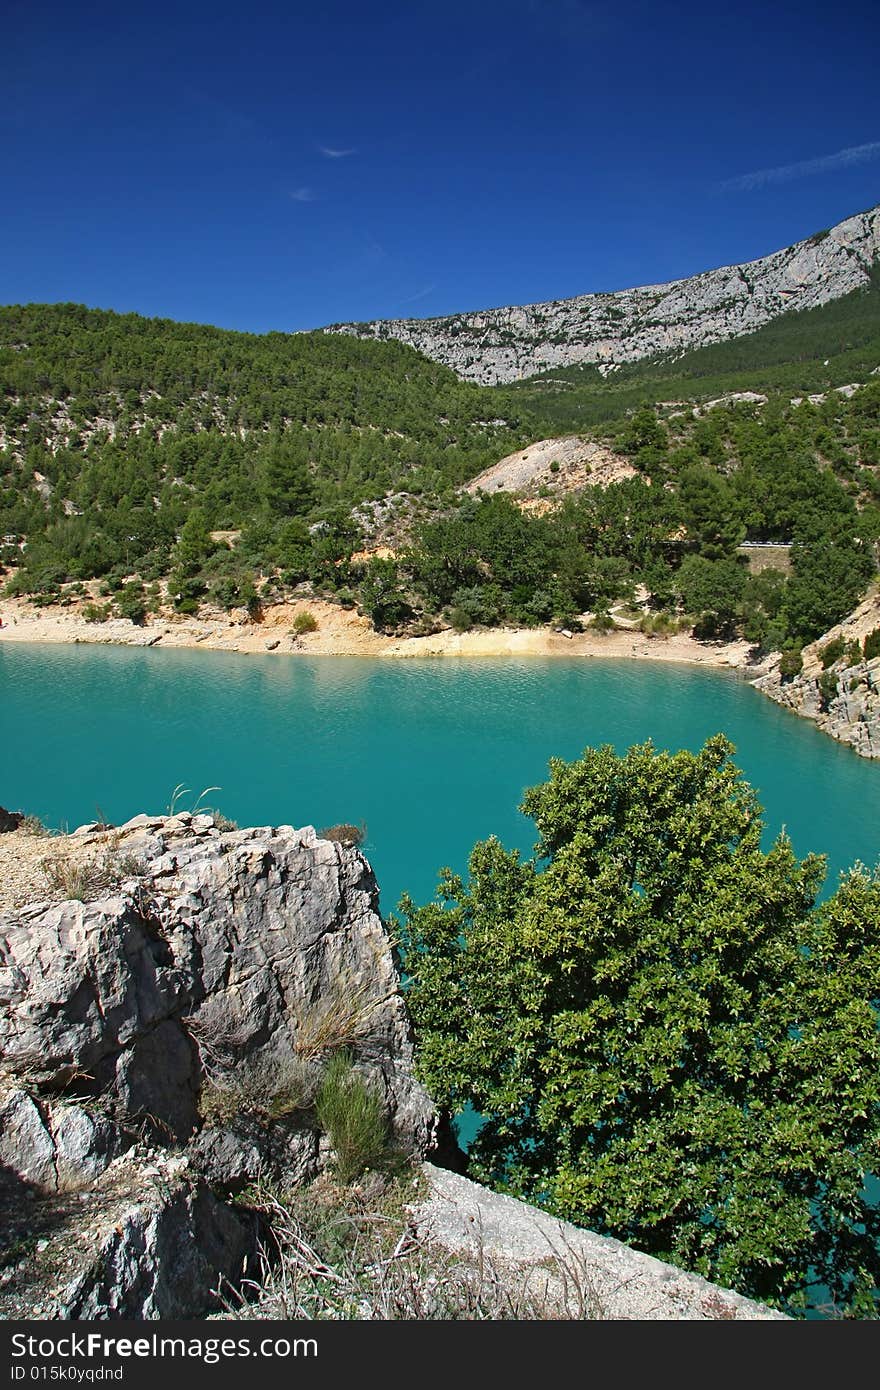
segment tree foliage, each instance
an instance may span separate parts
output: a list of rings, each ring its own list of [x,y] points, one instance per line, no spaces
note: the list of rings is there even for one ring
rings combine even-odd
[[[876,1307],[879,1214],[863,1183],[880,1159],[880,880],[857,866],[827,903],[815,905],[825,866],[815,855],[799,862],[784,836],[764,851],[760,807],[731,761],[733,747],[719,734],[697,754],[658,752],[649,742],[620,757],[609,747],[588,750],[575,764],[552,760],[550,781],[527,792],[522,806],[541,832],[536,858],[524,861],[493,838],[473,848],[468,884],[445,872],[438,902],[421,908],[403,900],[405,958],[422,1075],[440,1104],[457,1113],[469,1102],[486,1120],[469,1152],[471,1173],[555,1212],[753,1296],[796,1309],[813,1283],[823,1284],[839,1309],[863,1314]]]

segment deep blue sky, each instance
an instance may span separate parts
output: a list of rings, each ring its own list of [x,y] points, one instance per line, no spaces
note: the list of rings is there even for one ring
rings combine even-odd
[[[3,21],[3,173],[0,212],[0,303],[65,300],[250,330],[309,328],[344,319],[430,315],[508,303],[523,303],[674,278],[768,253],[880,201],[880,6],[876,0],[665,3],[661,0],[396,0],[229,4],[6,0]]]

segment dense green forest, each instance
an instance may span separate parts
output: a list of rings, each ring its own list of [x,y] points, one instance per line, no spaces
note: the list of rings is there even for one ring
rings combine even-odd
[[[817,402],[790,403],[791,381],[817,351],[831,353],[825,372],[839,378],[853,353],[861,353],[864,380],[880,356],[875,314],[880,290],[875,287],[820,310],[786,317],[753,336],[682,358],[673,409],[657,391],[671,380],[644,370],[638,388],[616,379],[570,390],[565,399],[638,389],[640,405],[601,427],[609,444],[635,468],[635,476],[563,497],[545,484],[546,510],[523,510],[511,495],[465,496],[459,486],[521,444],[555,432],[557,394],[473,386],[401,344],[317,333],[257,336],[63,305],[0,309],[0,557],[8,592],[30,594],[37,603],[91,597],[82,586],[96,579],[113,607],[91,604],[95,617],[113,611],[137,621],[167,600],[181,613],[196,613],[205,602],[259,612],[260,604],[296,591],[359,605],[380,630],[417,632],[503,623],[577,626],[586,612],[599,627],[611,625],[610,608],[641,599],[645,630],[660,633],[685,620],[706,640],[742,635],[764,649],[798,649],[853,609],[871,579],[880,524],[880,382]],[[694,412],[681,399],[732,383],[719,372],[751,360],[753,378],[786,386],[762,402],[735,401]],[[751,574],[737,548],[746,540],[790,545],[790,570]],[[391,557],[362,555],[384,543]]]

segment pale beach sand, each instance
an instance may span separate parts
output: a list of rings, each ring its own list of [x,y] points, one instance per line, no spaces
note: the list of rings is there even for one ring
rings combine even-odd
[[[142,627],[120,618],[101,623],[88,623],[74,607],[34,608],[26,599],[8,599],[0,603],[0,642],[83,643],[174,648],[204,648],[221,651],[286,655],[352,655],[378,657],[478,657],[505,656],[626,658],[682,662],[714,667],[746,669],[755,677],[766,668],[749,665],[750,644],[742,641],[707,644],[681,633],[665,637],[647,637],[636,629],[619,628],[606,634],[591,631],[565,636],[548,628],[477,630],[459,634],[450,629],[425,637],[395,638],[375,632],[366,618],[327,602],[312,600],[266,606],[260,622],[243,622],[220,613],[205,617],[151,616]],[[296,637],[291,630],[297,613],[310,612],[318,622],[317,631]]]

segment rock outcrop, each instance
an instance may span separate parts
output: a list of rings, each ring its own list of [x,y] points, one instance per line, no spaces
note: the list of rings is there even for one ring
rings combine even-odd
[[[803,650],[803,672],[786,680],[780,675],[778,660],[769,672],[751,683],[759,690],[777,703],[814,722],[823,732],[851,746],[863,757],[880,758],[880,658],[856,661],[845,655],[824,670],[821,657],[822,649],[838,639],[855,649],[869,633],[880,627],[880,594],[872,593],[850,616]]]
[[[820,729],[839,741],[851,745],[857,753],[868,758],[880,758],[880,657],[870,662],[838,667],[832,673],[836,680],[836,693],[827,698],[820,685],[820,677],[815,674],[800,675],[789,680],[783,680],[777,669],[754,682],[755,687],[781,705],[815,722]]]
[[[600,1320],[787,1320],[783,1314],[633,1249],[612,1238],[597,1235],[508,1196],[492,1192],[458,1174],[424,1164],[429,1194],[413,1207],[413,1224],[420,1235],[437,1247],[479,1266],[491,1265],[494,1277],[511,1291],[513,1302],[533,1299],[548,1308],[548,1316]]]
[[[578,491],[589,485],[604,487],[625,478],[636,476],[637,471],[628,459],[601,444],[579,436],[566,436],[538,441],[490,466],[465,485],[464,491],[468,493],[507,491],[522,493],[528,496],[540,496],[540,489],[550,487],[557,496]]]
[[[136,818],[119,830],[85,826],[70,839],[78,855],[93,846],[103,889],[79,899],[31,904],[0,916],[0,1163],[11,1221],[25,1191],[33,1202],[63,1207],[77,1194],[98,1200],[108,1183],[114,1192],[114,1217],[96,1232],[103,1256],[52,1282],[58,1290],[53,1316],[188,1317],[202,1308],[208,1288],[240,1271],[252,1240],[238,1215],[217,1198],[266,1177],[290,1186],[313,1177],[333,1161],[332,1136],[321,1132],[314,1108],[326,1060],[345,1049],[363,1086],[380,1099],[392,1147],[413,1158],[429,1150],[436,1122],[431,1102],[413,1076],[411,1036],[390,944],[377,911],[377,888],[370,866],[356,848],[320,839],[309,826],[220,831],[209,814]],[[177,1166],[146,1201],[138,1174],[149,1177],[172,1155]],[[139,1263],[156,1273],[136,1281],[130,1271]],[[205,1269],[189,1251],[194,1241]]]
[[[78,1190],[50,1196],[31,1184],[12,1187],[9,1174],[0,1183],[4,1212],[4,1266],[0,1274],[0,1314],[5,1319],[156,1319],[194,1316],[215,1305],[221,1288],[235,1289],[243,1276],[257,1273],[258,1227],[254,1217],[225,1203],[191,1173],[186,1156],[135,1148],[113,1161],[98,1180],[86,1184],[82,1174]]]
[[[711,270],[683,280],[608,293],[596,293],[539,304],[506,307],[422,320],[400,319],[333,325],[324,330],[371,338],[396,338],[452,368],[463,378],[485,384],[506,383],[552,369],[580,364],[597,366],[601,372],[657,354],[676,354],[750,333],[789,310],[814,308],[867,285],[880,249],[880,205],[783,250],[745,264]]]

